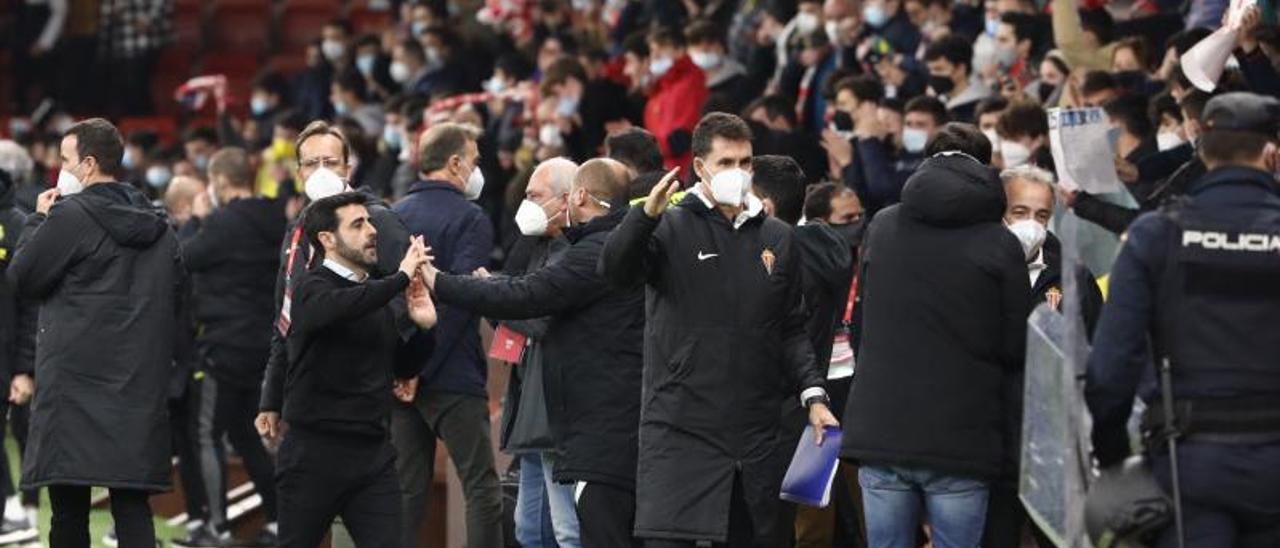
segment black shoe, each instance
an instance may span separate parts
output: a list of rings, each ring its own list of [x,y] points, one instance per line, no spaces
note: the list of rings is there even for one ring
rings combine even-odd
[[[5,545],[25,543],[40,539],[38,530],[25,520],[9,520],[5,519],[0,525],[0,545]]]
[[[175,546],[186,548],[225,548],[231,545],[231,537],[229,532],[219,534],[214,532],[212,527],[206,525],[190,531],[187,537],[182,539],[176,539],[170,542]]]

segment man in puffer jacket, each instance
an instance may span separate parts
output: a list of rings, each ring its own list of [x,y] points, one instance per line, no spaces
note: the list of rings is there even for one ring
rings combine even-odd
[[[915,540],[924,507],[936,541],[955,546],[977,546],[981,539],[990,483],[1001,471],[1003,416],[1011,411],[1002,397],[1002,382],[1022,369],[1030,291],[1024,254],[1016,237],[1001,222],[1007,200],[998,177],[990,167],[991,145],[975,126],[952,123],[943,128],[925,150],[927,159],[905,185],[901,203],[881,211],[870,225],[863,256],[863,328],[858,367],[846,411],[842,457],[859,462],[869,540],[871,546],[908,545]]]

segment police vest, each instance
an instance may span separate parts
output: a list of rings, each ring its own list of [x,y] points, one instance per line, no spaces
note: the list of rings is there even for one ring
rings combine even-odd
[[[1280,336],[1273,331],[1280,323],[1280,212],[1263,210],[1252,216],[1224,216],[1221,211],[1214,215],[1196,206],[1192,198],[1184,198],[1164,207],[1161,214],[1173,223],[1163,277],[1159,285],[1155,342],[1159,356],[1171,359],[1174,382],[1212,375],[1216,385],[1240,386],[1243,392],[1268,391],[1280,392]]]

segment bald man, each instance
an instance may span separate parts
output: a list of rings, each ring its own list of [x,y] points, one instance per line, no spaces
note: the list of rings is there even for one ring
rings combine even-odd
[[[428,264],[425,275],[439,302],[469,309],[493,319],[520,319],[550,315],[549,327],[542,341],[547,373],[545,377],[550,420],[560,456],[554,464],[553,477],[559,483],[574,483],[583,546],[631,546],[640,405],[644,319],[643,288],[615,289],[598,272],[597,266],[607,235],[623,218],[629,182],[625,165],[613,160],[594,159],[578,168],[566,198],[564,234],[571,246],[558,262],[521,276],[484,278],[444,274]]]
[[[194,177],[186,176],[175,176],[168,186],[163,197],[164,204],[170,218],[176,229],[181,229],[192,218],[194,203],[197,196],[206,193],[206,186],[202,181]]]

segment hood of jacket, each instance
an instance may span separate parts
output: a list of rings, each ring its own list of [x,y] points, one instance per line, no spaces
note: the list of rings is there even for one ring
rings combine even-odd
[[[853,267],[853,253],[847,242],[828,225],[813,223],[796,227],[795,234],[807,266],[811,266],[811,271],[818,276],[823,284],[833,287],[844,283]]]
[[[605,214],[592,219],[584,224],[576,224],[564,230],[565,238],[571,243],[575,243],[592,234],[611,231],[620,223],[628,211],[627,207],[615,207]]]
[[[1003,216],[1006,205],[1006,197],[1003,187],[994,170],[965,154],[956,153],[937,155],[924,161],[903,187],[901,202],[905,214],[928,225],[943,227],[953,227],[1000,221]]]
[[[126,184],[118,183],[101,183],[89,186],[82,192],[69,198],[82,202],[88,215],[117,243],[125,247],[141,248],[150,246],[162,237],[169,229],[166,216],[162,211],[154,207],[140,191]]]

